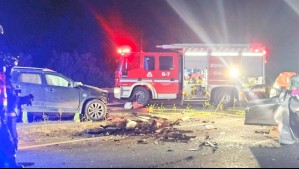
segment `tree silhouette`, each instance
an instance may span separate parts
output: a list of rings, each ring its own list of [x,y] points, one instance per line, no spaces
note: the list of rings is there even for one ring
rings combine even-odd
[[[47,65],[48,68],[56,70],[56,71],[65,75],[71,78],[76,81],[79,81],[85,84],[101,87],[112,87],[114,82],[114,77],[112,72],[106,68],[106,61],[99,57],[91,53],[80,54],[76,51],[71,52],[66,52],[58,53],[57,51],[53,51],[53,55],[49,61]]]
[[[33,66],[33,63],[32,56],[29,54],[20,53],[19,56],[19,61],[18,66],[29,67]]]

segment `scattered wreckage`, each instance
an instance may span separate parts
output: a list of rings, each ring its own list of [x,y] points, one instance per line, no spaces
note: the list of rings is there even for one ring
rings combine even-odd
[[[131,117],[120,117],[110,116],[106,121],[101,124],[99,128],[86,131],[88,134],[107,135],[127,135],[131,136],[146,135],[150,135],[154,138],[166,142],[188,142],[191,138],[195,138],[197,136],[190,136],[186,135],[193,132],[192,131],[186,130],[179,130],[173,126],[179,125],[182,120],[182,118],[172,122],[165,118],[154,116],[143,114],[145,115],[138,115]]]
[[[136,113],[129,117],[127,116],[119,116],[109,115],[107,119],[103,122],[101,122],[100,128],[86,130],[84,133],[93,137],[97,135],[104,136],[112,136],[110,135],[119,136],[146,136],[146,138],[152,138],[155,145],[159,145],[158,144],[167,142],[188,143],[192,139],[196,138],[198,136],[192,135],[193,131],[191,130],[183,130],[175,126],[179,126],[182,122],[190,120],[189,116],[182,117],[175,120],[171,120],[164,118],[148,114],[140,114]],[[188,151],[199,151],[206,147],[211,149],[213,153],[218,149],[218,143],[212,141],[212,139],[206,131],[205,135],[205,139],[201,140],[196,148],[188,149]],[[209,123],[206,121],[202,121],[206,129],[206,130],[217,129],[211,125],[204,123]],[[136,144],[148,144],[147,139],[139,139]],[[198,119],[195,120],[198,121]]]
[[[250,101],[245,111],[246,112],[245,121],[245,125],[261,125],[278,126],[279,134],[279,142],[282,144],[291,144],[295,143],[299,141],[299,79],[299,75],[295,75],[292,73],[285,73],[284,75],[280,74],[276,81],[273,89],[277,93],[274,97],[272,92],[272,97],[264,99]]]

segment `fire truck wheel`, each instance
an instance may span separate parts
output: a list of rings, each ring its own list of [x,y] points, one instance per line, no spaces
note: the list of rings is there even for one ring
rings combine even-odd
[[[95,99],[88,102],[85,107],[85,114],[88,120],[95,121],[99,121],[105,118],[107,113],[107,107],[105,103],[100,100],[97,100]]]
[[[138,87],[136,88],[135,88],[133,92],[132,99],[134,101],[136,101],[141,104],[145,106],[148,105],[148,104],[150,100],[150,94],[148,90],[146,88],[142,87]]]
[[[223,105],[227,107],[229,107],[233,105],[233,89],[230,90],[229,88],[224,88],[226,89],[216,89],[213,94],[212,97],[212,101],[217,107],[221,102],[222,104]]]

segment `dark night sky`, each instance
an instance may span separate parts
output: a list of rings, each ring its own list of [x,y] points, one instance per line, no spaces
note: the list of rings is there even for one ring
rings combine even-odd
[[[63,0],[0,0],[0,23],[5,29],[5,37],[9,51],[15,53],[24,52],[30,54],[34,57],[34,65],[40,67],[44,66],[54,49],[58,51],[68,51],[77,50],[81,52],[95,52],[101,57],[110,57],[106,54],[116,45],[127,42],[135,43],[138,50],[140,48],[141,35],[143,35],[143,51],[155,50],[156,45],[175,43],[259,43],[264,44],[268,47],[270,52],[267,74],[271,81],[280,71],[298,71],[299,55],[299,1],[293,0],[181,0]]]

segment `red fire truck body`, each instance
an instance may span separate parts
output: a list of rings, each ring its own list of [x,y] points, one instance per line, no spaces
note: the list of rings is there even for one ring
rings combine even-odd
[[[140,103],[146,105],[152,99],[181,99],[183,103],[189,101],[210,101],[216,104],[222,102],[223,104],[232,105],[234,101],[243,99],[242,94],[248,91],[252,87],[258,85],[263,85],[265,82],[265,73],[266,51],[264,46],[260,45],[242,45],[237,44],[233,45],[219,44],[205,45],[207,44],[174,44],[168,45],[157,46],[158,48],[175,50],[175,52],[138,52],[122,53],[119,66],[115,74],[115,83],[114,94],[115,98],[136,100]]]

